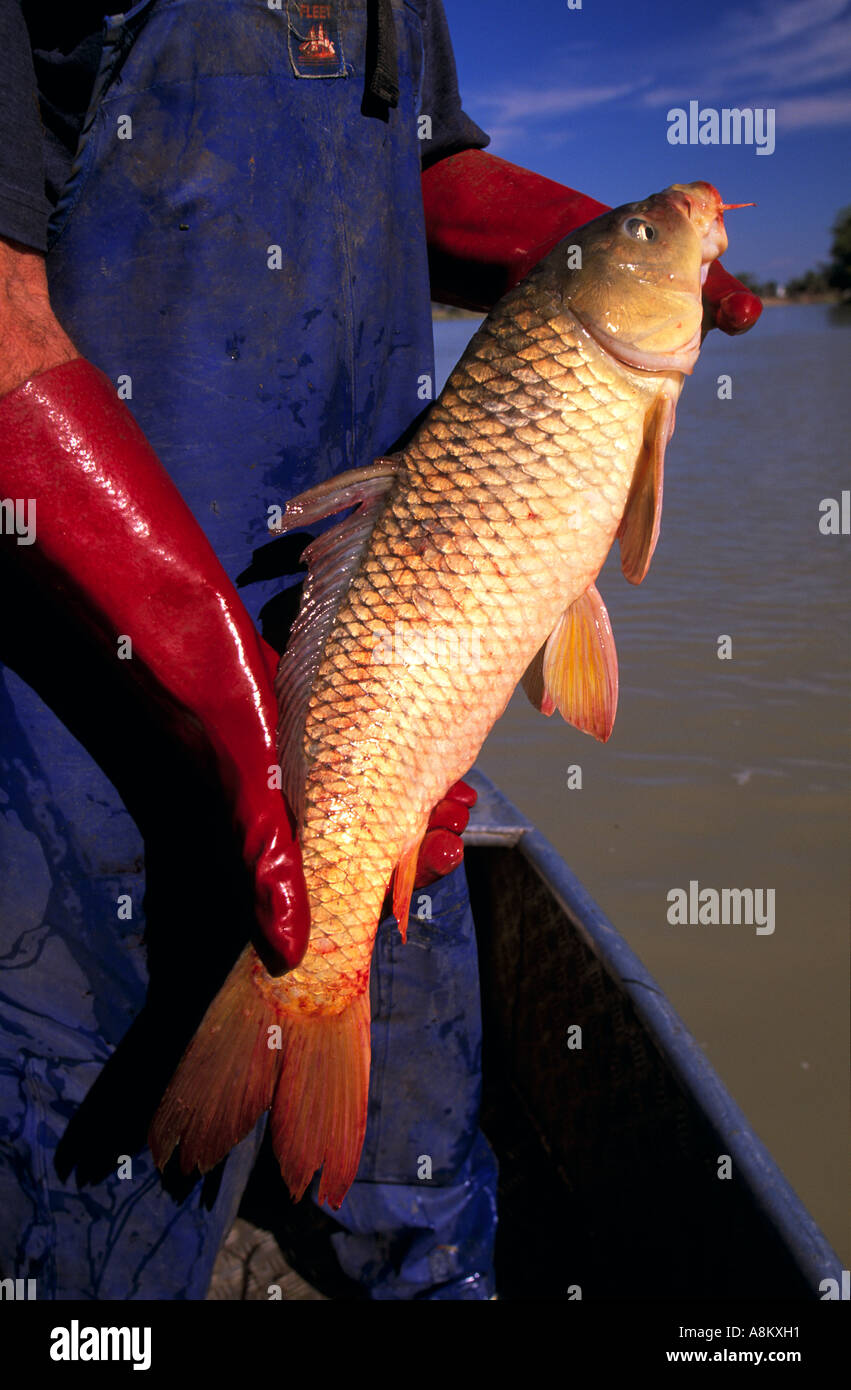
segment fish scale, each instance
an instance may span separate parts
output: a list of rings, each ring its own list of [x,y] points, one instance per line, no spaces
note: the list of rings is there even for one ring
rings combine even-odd
[[[338,1206],[355,1175],[365,1130],[369,1063],[369,968],[382,905],[395,870],[393,907],[404,936],[417,853],[432,807],[469,767],[521,678],[532,702],[605,740],[611,731],[617,697],[617,667],[607,614],[593,583],[617,534],[626,578],[641,583],[658,536],[664,454],[684,373],[691,372],[700,345],[702,269],[725,247],[720,197],[710,185],[681,185],[598,218],[556,248],[484,321],[406,450],[328,482],[288,504],[282,531],[348,510],[347,519],[311,543],[304,555],[310,573],[276,686],[280,698],[279,751],[285,791],[297,814],[311,914],[311,940],[301,965],[283,977],[271,977],[253,946],[246,947],[192,1040],[155,1118],[150,1144],[161,1166],[179,1142],[183,1169],[212,1167],[271,1105],[273,1142],[285,1181],[297,1199],[321,1166],[320,1198]],[[251,1065],[235,1066],[229,1048],[251,1049]]]
[[[337,1008],[363,985],[389,874],[409,841],[424,831],[430,809],[469,766],[535,652],[561,613],[596,575],[618,528],[641,438],[651,385],[604,354],[570,316],[552,323],[528,312],[525,332],[512,334],[517,349],[542,349],[521,406],[503,412],[501,387],[512,385],[512,357],[492,365],[497,322],[475,337],[416,441],[399,459],[397,484],[373,530],[369,549],[341,607],[310,697],[306,735],[321,751],[307,770],[305,819],[300,833],[312,920],[312,945],[289,979],[304,1007]],[[477,672],[459,667],[374,665],[375,632],[387,623],[387,580],[403,590],[409,606],[394,606],[392,622],[409,635],[426,620],[467,640],[478,631],[482,655]],[[343,790],[362,813],[357,837],[344,825],[346,854],[356,857],[358,877],[339,873],[338,822],[327,802]],[[500,435],[477,440],[477,422],[499,410]],[[378,735],[382,756],[365,764],[358,754],[364,737]],[[435,738],[450,697],[452,736]],[[595,498],[594,528],[577,503],[588,494]],[[368,686],[359,682],[366,665],[372,677]],[[502,616],[496,627],[492,610],[497,604]],[[440,549],[426,547],[439,535]]]

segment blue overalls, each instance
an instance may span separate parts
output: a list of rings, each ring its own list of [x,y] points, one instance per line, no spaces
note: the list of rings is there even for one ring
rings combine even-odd
[[[423,407],[422,382],[434,372],[417,128],[424,39],[416,4],[393,0],[400,100],[384,119],[362,114],[366,6],[245,0],[147,0],[111,23],[81,147],[52,223],[48,270],[53,308],[80,350],[115,382],[265,634],[274,640],[292,563],[268,533],[269,509],[342,469],[362,466],[389,450]],[[101,758],[111,777],[18,675],[5,668],[0,683],[0,849],[4,899],[0,919],[0,1274],[37,1278],[39,1298],[201,1298],[256,1156],[264,1123],[234,1151],[215,1178],[176,1193],[164,1190],[145,1144],[124,1139],[146,1124],[158,1097],[127,1087],[99,1107],[109,1161],[84,1185],[55,1171],[55,1150],[95,1080],[116,1066],[144,1012],[149,963],[141,932],[168,914],[172,944],[157,947],[164,974],[188,971],[184,937],[203,952],[217,925],[193,914],[210,884],[152,886],[152,852],[121,796],[121,756]],[[430,890],[431,918],[413,916],[404,948],[392,919],[380,927],[373,968],[373,1057],[368,1131],[358,1178],[339,1213],[334,1245],[342,1268],[376,1299],[491,1297],[496,1176],[494,1159],[478,1128],[480,1037],[476,951],[463,868]],[[138,1032],[136,1071],[153,1085]],[[110,1152],[110,1115],[127,1119]],[[134,730],[116,728],[113,742],[132,740]]]

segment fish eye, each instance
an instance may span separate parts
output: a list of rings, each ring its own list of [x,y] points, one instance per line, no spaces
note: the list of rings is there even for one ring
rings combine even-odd
[[[624,231],[630,236],[637,240],[652,241],[656,240],[657,234],[656,229],[649,223],[638,217],[630,217],[625,222],[623,226]]]

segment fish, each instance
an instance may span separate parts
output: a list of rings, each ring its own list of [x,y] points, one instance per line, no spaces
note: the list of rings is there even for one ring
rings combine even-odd
[[[298,967],[273,977],[252,943],[245,947],[189,1044],[154,1117],[148,1140],[161,1169],[177,1150],[183,1172],[211,1170],[269,1109],[272,1142],[284,1182],[297,1201],[320,1169],[318,1200],[338,1209],[355,1177],[365,1134],[370,1062],[369,964],[388,886],[393,883],[392,909],[404,941],[419,849],[431,809],[473,763],[488,733],[521,682],[533,704],[605,742],[612,732],[618,699],[617,657],[609,617],[594,583],[616,537],[626,580],[642,583],[659,538],[665,455],[684,378],[694,370],[702,339],[702,286],[711,263],[727,246],[720,194],[706,182],[671,187],[599,216],[561,241],[486,317],[410,442],[400,451],[329,480],[289,501],[278,530],[292,532],[347,510],[347,518],[309,543],[301,605],[277,675],[281,785],[296,818],[311,911],[311,942]]]

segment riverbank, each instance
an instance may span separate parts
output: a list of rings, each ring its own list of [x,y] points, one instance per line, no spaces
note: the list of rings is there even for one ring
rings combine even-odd
[[[820,305],[835,306],[845,305],[851,307],[851,299],[837,293],[788,297],[789,296],[761,296],[763,305],[767,307],[779,307]],[[481,312],[468,310],[458,307],[432,303],[432,317],[435,321],[471,319],[482,318]]]
[[[763,304],[768,307],[825,305],[830,306],[851,305],[851,299],[837,293],[821,294],[790,296],[761,296]]]

